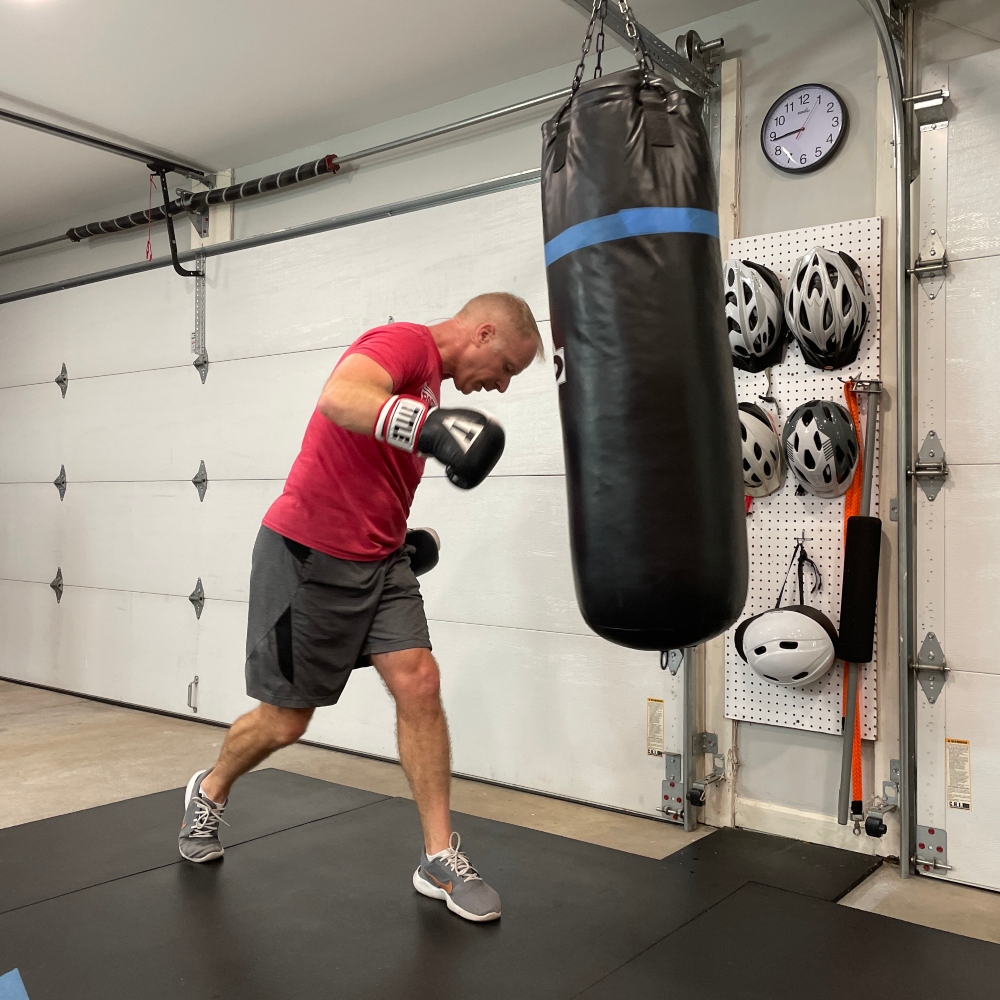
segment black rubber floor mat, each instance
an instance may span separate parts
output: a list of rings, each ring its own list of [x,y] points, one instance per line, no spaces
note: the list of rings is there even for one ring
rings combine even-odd
[[[19,968],[31,1000],[148,1000],[192,998],[245,1000],[317,997],[474,1000],[571,998],[704,910],[713,900],[691,890],[695,880],[687,871],[654,860],[478,818],[458,815],[455,822],[472,861],[501,894],[505,916],[494,924],[471,924],[448,912],[444,903],[417,895],[411,883],[421,844],[418,820],[411,802],[396,798],[229,848],[223,861],[207,865],[174,864],[0,915],[0,969]]]
[[[175,862],[181,863],[176,840],[183,813],[183,788],[180,788],[0,830],[0,912]],[[382,801],[384,796],[276,769],[265,769],[248,774],[239,784],[224,817],[229,826],[223,828],[223,843],[228,847],[298,825]]]
[[[929,1000],[956,997],[966,1000],[996,1000],[1000,975],[1000,946],[901,921],[767,886],[749,884],[733,894],[584,993],[579,1000],[661,1000],[669,996],[696,996],[705,1000],[831,1000],[859,994]]]
[[[718,831],[665,858],[661,863],[686,867],[710,893],[734,891],[746,882],[755,882],[831,901],[840,899],[880,867],[881,859],[874,856],[755,832],[726,828]]]

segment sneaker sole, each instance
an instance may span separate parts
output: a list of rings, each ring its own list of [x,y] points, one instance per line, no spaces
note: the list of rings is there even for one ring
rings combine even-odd
[[[194,788],[199,778],[208,773],[209,769],[206,769],[194,774],[187,784],[185,792],[184,804],[185,812],[189,806],[194,792]],[[214,860],[223,856],[224,852],[223,849],[205,856],[196,858],[187,856],[179,849],[180,855],[183,859],[193,863],[202,863]]]
[[[474,914],[464,909],[455,903],[451,895],[441,888],[430,884],[420,876],[419,867],[414,873],[412,881],[415,889],[424,896],[435,899],[444,900],[449,910],[467,920],[474,922],[490,922],[500,918],[500,912],[493,912],[483,915]]]

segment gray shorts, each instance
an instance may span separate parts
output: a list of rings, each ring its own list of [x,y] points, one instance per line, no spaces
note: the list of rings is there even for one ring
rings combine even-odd
[[[405,546],[381,561],[359,562],[337,559],[292,541],[262,526],[254,546],[249,595],[246,672],[247,695],[274,706],[300,708],[336,704],[353,669],[370,665],[369,655],[413,648],[431,648],[421,595]]]

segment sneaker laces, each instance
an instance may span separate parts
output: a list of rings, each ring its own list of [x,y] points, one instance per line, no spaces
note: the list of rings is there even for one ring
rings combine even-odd
[[[216,805],[199,793],[194,797],[195,813],[191,826],[190,838],[212,838],[218,836],[219,824],[230,825],[221,817],[226,804],[220,806]]]
[[[481,877],[464,854],[460,852],[460,837],[457,832],[453,832],[449,841],[449,845],[443,858],[438,859],[465,882],[476,880],[482,881]]]

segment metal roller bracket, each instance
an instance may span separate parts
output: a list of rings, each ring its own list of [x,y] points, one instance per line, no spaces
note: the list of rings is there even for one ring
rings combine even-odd
[[[927,497],[928,501],[933,502],[941,490],[949,474],[943,445],[933,428],[928,433],[921,447],[911,474]]]
[[[204,460],[201,460],[198,471],[191,481],[198,491],[200,501],[203,502],[207,491],[209,481]]]
[[[68,386],[68,375],[65,363],[62,363],[61,371],[54,381],[60,387],[62,398],[65,398]]]
[[[205,594],[202,583],[201,578],[198,578],[196,586],[194,590],[188,598],[194,607],[197,619],[200,619],[204,607],[205,599]]]
[[[947,865],[947,833],[942,827],[918,826],[915,859],[918,872],[926,873],[952,871],[952,866]]]
[[[49,586],[52,588],[56,595],[57,603],[61,603],[61,598],[63,594],[64,585],[61,567],[58,567],[56,576],[50,584]]]
[[[878,838],[884,836],[888,831],[884,821],[884,816],[899,807],[899,792],[901,777],[900,761],[895,759],[890,762],[890,780],[882,782],[882,794],[874,800],[869,809],[865,822],[865,830],[868,836]]]
[[[719,753],[718,738],[716,733],[703,732],[692,735],[692,755],[711,754],[713,759],[713,768],[711,772],[700,779],[693,782],[688,793],[688,801],[694,806],[701,809],[705,804],[707,786],[725,779],[725,757]]]
[[[61,502],[64,498],[66,493],[67,482],[65,466],[61,465],[59,474],[53,482],[53,484],[58,490]]]

